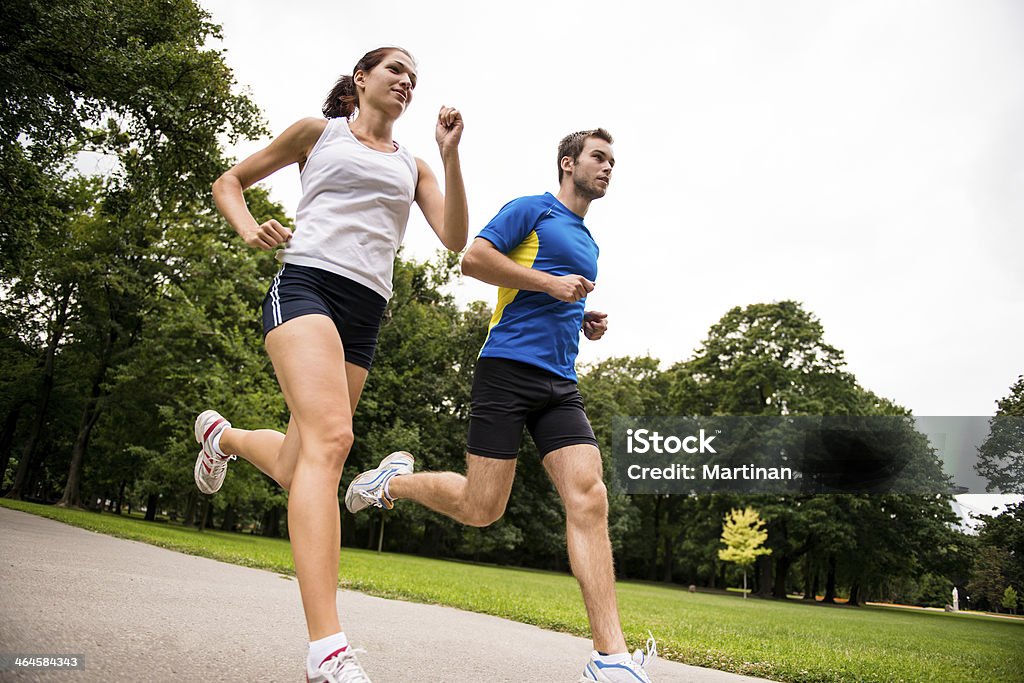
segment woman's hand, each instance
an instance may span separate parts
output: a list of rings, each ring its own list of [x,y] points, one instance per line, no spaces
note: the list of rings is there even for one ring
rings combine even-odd
[[[439,112],[435,132],[435,137],[443,157],[448,153],[456,151],[460,141],[464,125],[461,113],[456,108],[442,106]]]
[[[275,220],[271,219],[244,233],[243,238],[246,244],[252,247],[263,250],[270,250],[288,242],[292,235],[292,231]]]

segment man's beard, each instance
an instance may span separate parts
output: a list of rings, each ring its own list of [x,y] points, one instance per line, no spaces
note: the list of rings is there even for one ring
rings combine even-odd
[[[595,180],[590,183],[578,180],[574,178],[574,190],[576,195],[586,200],[591,201],[603,197],[606,190],[597,186]]]

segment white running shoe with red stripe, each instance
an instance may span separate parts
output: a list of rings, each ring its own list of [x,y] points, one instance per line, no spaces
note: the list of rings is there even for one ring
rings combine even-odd
[[[237,457],[233,455],[228,456],[215,449],[213,444],[216,437],[232,425],[217,412],[212,410],[206,410],[198,416],[195,423],[195,437],[201,448],[196,461],[194,472],[195,481],[200,491],[205,494],[214,494],[222,487],[228,463]]]
[[[356,652],[365,652],[348,646],[326,659],[314,673],[307,670],[307,683],[372,683],[356,658]]]

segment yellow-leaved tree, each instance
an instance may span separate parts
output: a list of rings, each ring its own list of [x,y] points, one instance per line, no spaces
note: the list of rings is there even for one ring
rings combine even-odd
[[[747,598],[747,568],[753,564],[758,556],[771,554],[771,549],[762,547],[768,535],[764,528],[765,522],[760,519],[758,512],[750,507],[741,510],[733,509],[725,516],[721,540],[727,547],[718,551],[719,559],[737,564],[743,569],[743,598]]]

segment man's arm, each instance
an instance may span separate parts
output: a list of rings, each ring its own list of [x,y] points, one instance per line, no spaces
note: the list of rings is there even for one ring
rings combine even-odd
[[[463,274],[493,285],[513,289],[543,292],[559,300],[572,303],[583,299],[594,287],[594,283],[579,275],[555,276],[545,272],[519,265],[500,251],[487,239],[478,237],[473,242],[463,258],[462,267]]]

